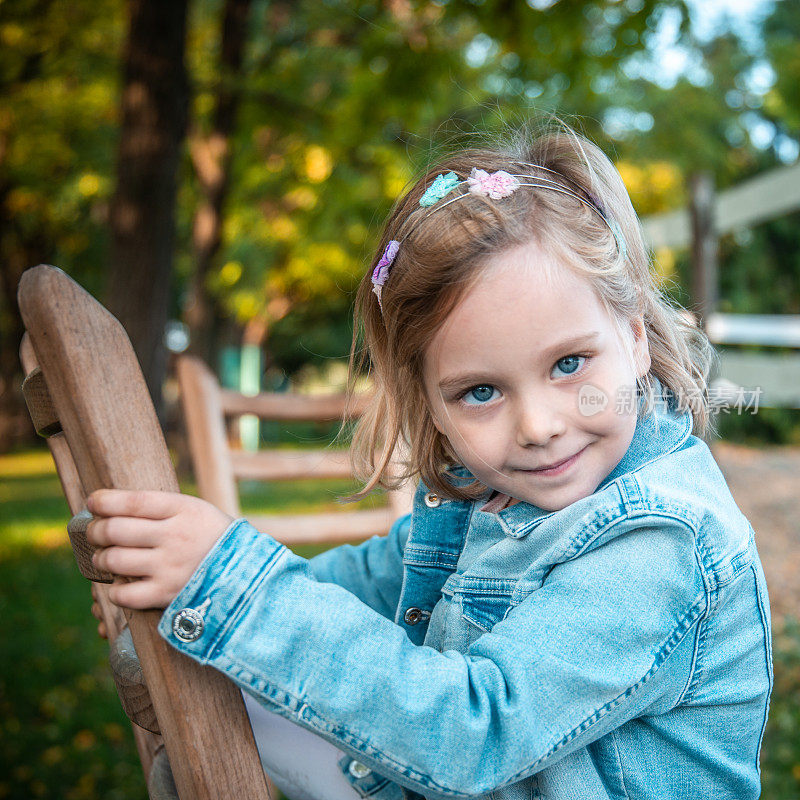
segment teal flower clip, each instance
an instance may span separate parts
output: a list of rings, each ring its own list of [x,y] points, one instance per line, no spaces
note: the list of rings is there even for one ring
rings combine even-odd
[[[438,175],[431,186],[425,192],[419,200],[419,205],[423,207],[428,207],[432,206],[452,191],[461,181],[459,177],[453,172]]]
[[[617,222],[606,217],[606,221],[615,239],[620,255],[624,260],[627,256],[627,250],[626,243],[621,230]]]

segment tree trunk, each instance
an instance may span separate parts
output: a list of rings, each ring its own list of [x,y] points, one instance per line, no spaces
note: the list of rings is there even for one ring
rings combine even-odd
[[[166,356],[163,335],[168,313],[175,232],[175,208],[177,173],[186,126],[189,90],[184,61],[188,0],[130,0],[129,34],[126,47],[122,99],[122,121],[117,164],[117,184],[110,211],[111,236],[110,269],[107,305],[128,331],[159,417],[163,416],[162,385],[166,369]]]
[[[27,412],[21,389],[24,374],[19,358],[19,348],[24,330],[24,326],[18,309],[16,295],[18,284],[24,269],[38,262],[37,255],[17,245],[11,252],[5,253],[0,271],[0,302],[5,308],[3,314],[5,321],[4,329],[0,335],[0,454],[22,444],[32,444],[37,438]],[[0,197],[0,213],[2,210],[2,197]]]
[[[9,137],[0,135],[0,323],[0,433],[0,454],[23,444],[33,444],[37,438],[22,395],[21,387],[24,375],[19,356],[19,348],[24,330],[24,326],[17,303],[17,288],[24,270],[48,259],[53,248],[48,232],[41,229],[23,231],[6,211],[6,200],[12,187],[3,175],[3,164]]]
[[[231,142],[241,95],[241,69],[246,41],[248,19],[251,0],[226,0],[222,26],[221,59],[219,85],[210,134],[204,135],[198,130],[190,138],[190,151],[202,194],[194,219],[193,234],[194,269],[185,317],[190,330],[191,350],[214,367],[216,337],[220,327],[219,313],[206,287],[207,277],[220,246],[224,203],[228,192],[231,160]]]

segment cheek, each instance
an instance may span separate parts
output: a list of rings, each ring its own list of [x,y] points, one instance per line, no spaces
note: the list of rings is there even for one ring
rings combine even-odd
[[[608,399],[605,408],[600,412],[582,417],[579,425],[600,436],[609,436],[626,435],[635,428],[637,403],[635,395],[632,400],[623,395],[617,395],[613,389],[607,392]]]
[[[488,460],[499,451],[502,439],[496,434],[496,430],[486,421],[481,422],[458,420],[459,421],[446,423],[444,432],[456,452],[463,458],[468,459],[477,456]]]

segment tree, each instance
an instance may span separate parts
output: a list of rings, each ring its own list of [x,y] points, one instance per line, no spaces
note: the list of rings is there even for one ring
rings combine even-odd
[[[200,197],[194,216],[192,235],[193,270],[190,281],[189,296],[185,311],[185,318],[189,328],[192,351],[207,362],[214,363],[214,343],[219,332],[220,313],[208,291],[206,282],[221,243],[223,209],[229,188],[232,153],[231,142],[242,92],[241,70],[248,31],[247,24],[252,0],[226,0],[223,11],[220,62],[215,99],[215,106],[209,132],[204,132],[196,120],[190,138],[190,154],[200,188]]]
[[[76,4],[67,0],[7,0],[0,5],[0,237],[0,452],[34,435],[20,391],[23,376],[18,355],[22,326],[15,297],[22,271],[41,262],[54,263],[71,272],[91,290],[97,292],[104,282],[100,263],[106,240],[104,228],[111,162],[109,144],[115,133],[116,52],[120,38],[119,0],[104,0]]]
[[[130,21],[124,59],[125,64],[122,97],[122,118],[117,167],[117,187],[111,204],[110,223],[111,230],[110,275],[107,298],[108,308],[122,323],[130,337],[158,412],[162,410],[161,388],[166,370],[166,354],[163,338],[168,313],[175,241],[176,181],[187,120],[188,84],[184,61],[187,12],[187,0],[129,0]]]

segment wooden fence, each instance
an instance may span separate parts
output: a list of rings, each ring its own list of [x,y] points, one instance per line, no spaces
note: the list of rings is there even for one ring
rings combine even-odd
[[[762,407],[800,408],[800,315],[723,314],[718,311],[718,236],[738,229],[747,228],[790,212],[800,209],[800,162],[794,165],[772,170],[716,194],[711,176],[705,173],[693,176],[690,182],[691,201],[688,208],[651,216],[642,220],[646,242],[654,250],[665,247],[673,249],[690,248],[692,264],[692,294],[696,311],[707,334],[720,352],[720,370],[712,381],[712,392],[720,403],[740,402],[744,396]],[[783,353],[755,352],[740,349],[745,345],[790,348],[796,352]]]

